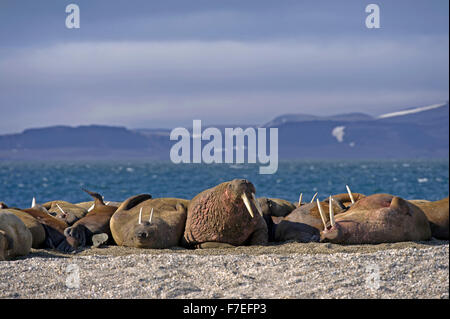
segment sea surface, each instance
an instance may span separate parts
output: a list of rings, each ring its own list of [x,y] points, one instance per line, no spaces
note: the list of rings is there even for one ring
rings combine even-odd
[[[337,194],[346,192],[345,184],[349,184],[353,192],[366,194],[381,193],[389,193],[408,199],[418,199],[437,200],[448,196],[449,188],[449,160],[378,160],[352,161],[348,160],[326,161],[301,160],[280,162],[277,173],[270,175],[260,175],[258,164],[176,164],[165,162],[123,161],[76,161],[0,162],[0,200],[11,206],[24,208],[30,206],[32,197],[36,197],[38,204],[53,200],[63,200],[75,203],[92,200],[81,188],[85,188],[102,194],[106,201],[122,201],[137,194],[147,193],[155,197],[176,197],[189,199],[204,190],[223,182],[238,178],[247,179],[255,185],[257,197],[273,197],[296,201],[302,191],[304,201],[309,201],[315,192],[319,192],[319,199],[324,199],[331,194]]]

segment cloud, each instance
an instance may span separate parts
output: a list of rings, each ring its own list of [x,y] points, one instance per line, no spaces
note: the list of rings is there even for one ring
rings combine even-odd
[[[41,47],[20,48],[0,54],[0,110],[9,113],[11,121],[1,130],[19,130],[27,127],[57,124],[115,124],[136,127],[173,127],[191,122],[194,117],[212,123],[263,123],[282,113],[301,113],[323,114],[356,111],[379,114],[393,107],[403,107],[440,102],[448,98],[448,36],[406,37],[399,41],[357,36],[325,41],[321,39],[284,39],[265,41],[131,41],[71,42]]]

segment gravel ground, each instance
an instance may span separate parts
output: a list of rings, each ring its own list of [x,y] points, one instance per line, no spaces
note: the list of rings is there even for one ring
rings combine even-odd
[[[331,244],[313,243],[306,244],[292,243],[268,246],[241,247],[226,249],[188,250],[179,248],[164,250],[146,250],[112,246],[84,250],[75,254],[64,254],[49,250],[34,250],[28,256],[14,260],[0,262],[0,298],[244,298],[449,298],[449,241],[432,240],[428,242],[411,242],[376,245],[360,245],[344,246]]]

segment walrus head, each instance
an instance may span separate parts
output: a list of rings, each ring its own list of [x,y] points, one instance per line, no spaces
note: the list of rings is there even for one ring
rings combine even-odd
[[[150,248],[157,249],[166,248],[166,242],[169,237],[174,235],[174,228],[172,222],[175,220],[170,218],[167,214],[171,215],[173,219],[178,213],[185,217],[182,219],[185,220],[187,212],[185,205],[178,203],[176,206],[176,212],[159,212],[159,214],[153,214],[154,208],[149,209],[150,212],[143,212],[149,207],[141,207],[139,213],[137,221],[131,233],[127,240],[128,244],[133,243],[133,246],[139,248]],[[181,228],[184,229],[184,221]],[[147,216],[149,215],[148,219],[143,216]],[[162,215],[166,215],[165,219]]]
[[[430,237],[430,231],[423,213],[420,209],[415,208],[402,198],[386,194],[375,194],[357,201],[351,207],[348,211],[337,216],[335,221],[331,207],[330,210],[330,224],[326,226],[324,230],[321,234],[321,242],[346,243],[350,244],[390,242],[412,240],[424,240]]]
[[[255,217],[255,211],[262,216],[264,215],[259,202],[256,198],[255,194],[256,190],[253,184],[247,180],[241,179],[235,179],[230,182],[225,184],[225,188],[224,193],[226,200],[239,206],[244,205],[248,214],[253,218]]]
[[[9,207],[3,202],[0,202],[0,209],[5,209]]]
[[[190,202],[188,210],[185,233],[183,239],[183,245],[189,247],[208,242],[217,242],[230,244],[235,246],[246,244],[248,240],[254,240],[251,236],[257,229],[261,234],[261,242],[267,242],[267,227],[264,221],[261,207],[255,196],[255,188],[252,183],[244,179],[236,179],[231,181],[222,183],[212,188],[206,190],[195,196]]]

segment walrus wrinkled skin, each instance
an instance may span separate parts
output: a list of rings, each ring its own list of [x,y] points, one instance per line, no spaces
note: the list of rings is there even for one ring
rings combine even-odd
[[[106,240],[113,245],[113,240],[111,239],[110,222],[112,215],[116,212],[117,208],[116,206],[110,206],[105,204],[101,195],[97,193],[83,190],[95,199],[93,209],[82,218],[69,227],[65,228],[64,234],[71,245],[74,249],[81,247],[89,246],[93,244],[92,240],[94,235],[103,234],[107,235]]]
[[[71,203],[65,201],[59,200],[51,201],[41,205],[46,208],[51,215],[62,220],[66,222],[69,226],[74,224],[77,221],[82,218],[88,213],[87,209],[83,208]]]
[[[268,241],[268,231],[266,223],[258,210],[259,204],[254,196],[255,192],[255,186],[247,180],[235,179],[204,191],[194,197],[189,204],[185,231],[182,242],[183,246],[190,248],[195,247],[208,247],[210,242],[217,243],[221,243],[225,247],[245,245],[265,245]],[[247,208],[243,198],[246,198],[248,204],[252,212]]]
[[[334,226],[327,225],[327,228],[321,234],[321,241],[342,244],[373,244],[388,243],[406,241],[418,241],[429,240],[431,237],[431,230],[427,219],[423,211],[402,198],[387,194],[376,194],[363,198],[357,202],[346,212],[336,216]]]
[[[8,260],[17,256],[23,256],[29,254],[32,244],[32,235],[21,219],[14,214],[10,212],[2,210],[0,213],[0,261]]]
[[[4,211],[8,211],[20,218],[32,235],[32,248],[38,249],[43,247],[46,239],[46,235],[44,227],[40,222],[28,213],[17,209],[13,209],[9,208],[10,209],[4,209],[0,210],[0,212]]]
[[[448,197],[438,201],[413,200],[409,201],[421,209],[425,214],[430,224],[431,231],[433,237],[440,239],[449,239],[449,197]]]
[[[143,194],[132,197],[123,202],[111,219],[110,226],[113,238],[117,245],[140,248],[157,249],[162,249],[180,246],[180,241],[183,235],[187,216],[187,208],[189,200],[174,198],[161,198],[151,199],[151,196],[147,194]],[[142,208],[142,215],[140,213]],[[153,208],[153,215],[151,213]]]

